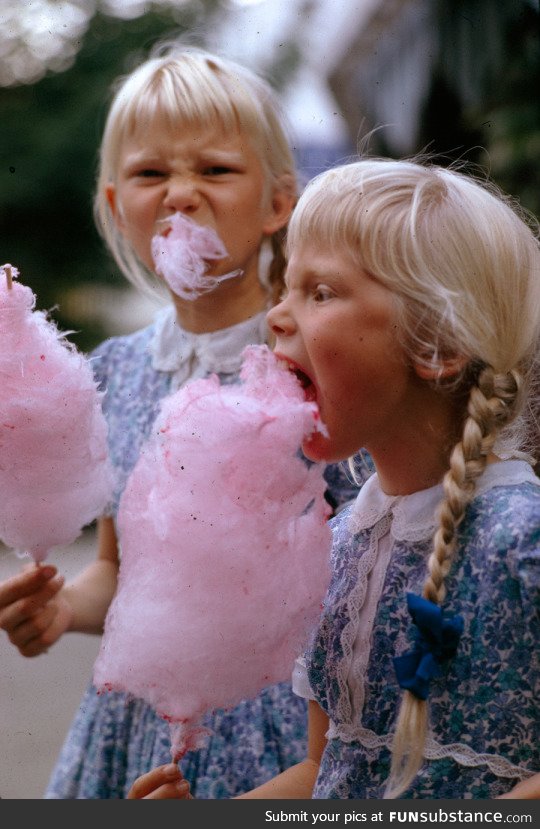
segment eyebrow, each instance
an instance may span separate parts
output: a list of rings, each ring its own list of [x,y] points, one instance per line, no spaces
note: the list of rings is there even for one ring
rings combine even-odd
[[[228,151],[217,148],[206,148],[200,151],[200,157],[204,164],[208,161],[214,162],[221,162],[237,166],[245,166],[247,162],[246,157],[241,153],[234,151]]]
[[[214,148],[209,147],[198,151],[200,155],[200,161],[204,164],[212,162],[213,164],[220,163],[244,167],[247,163],[247,159],[243,154],[236,151],[230,151],[224,150],[218,147]],[[168,154],[153,150],[136,150],[125,156],[122,166],[123,169],[130,169],[141,165],[164,164],[169,163],[169,159]]]
[[[310,267],[309,267],[301,271],[301,280],[322,280],[325,278],[325,274]],[[289,290],[290,288],[288,274],[288,266],[285,271],[283,279],[285,287]]]
[[[136,167],[142,164],[148,165],[153,164],[163,163],[164,161],[163,157],[157,153],[153,152],[136,151],[125,156],[122,164],[122,168],[125,169]]]

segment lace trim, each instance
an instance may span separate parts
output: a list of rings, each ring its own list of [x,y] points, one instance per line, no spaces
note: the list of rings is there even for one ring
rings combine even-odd
[[[424,751],[424,757],[429,760],[452,759],[459,765],[467,767],[487,766],[490,771],[498,777],[524,780],[537,772],[535,770],[516,765],[500,755],[486,753],[482,754],[476,752],[468,746],[462,743],[457,743],[442,745],[432,738],[428,738]],[[369,729],[352,726],[336,726],[332,721],[326,736],[329,740],[337,738],[348,743],[355,741],[359,742],[368,752],[374,752],[383,748],[392,749],[393,734],[379,735]]]
[[[349,721],[353,718],[352,710],[354,706],[355,712],[362,712],[365,697],[364,678],[367,673],[367,666],[370,654],[369,644],[371,631],[365,631],[366,647],[362,649],[354,665],[353,660],[354,647],[359,626],[360,614],[365,602],[369,575],[375,565],[379,548],[379,539],[388,532],[391,521],[391,516],[386,516],[374,530],[371,535],[369,549],[367,553],[359,558],[356,584],[346,600],[349,613],[349,621],[345,626],[341,635],[341,643],[343,651],[343,657],[340,661],[336,673],[336,677],[339,688],[339,695],[337,707],[337,716],[340,721]],[[354,669],[354,689],[351,694],[348,681],[348,674]],[[375,605],[380,599],[377,595]]]

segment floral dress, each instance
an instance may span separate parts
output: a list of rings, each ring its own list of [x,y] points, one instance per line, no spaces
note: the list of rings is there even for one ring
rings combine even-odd
[[[109,428],[109,448],[116,475],[116,483],[111,512],[115,518],[122,492],[159,410],[161,400],[189,380],[217,373],[222,382],[236,382],[243,348],[249,344],[264,343],[266,335],[265,314],[260,314],[238,325],[212,333],[195,335],[182,330],[176,323],[174,309],[170,308],[161,313],[154,324],[134,334],[105,341],[92,355],[95,376],[105,393],[103,407]],[[46,799],[95,799],[124,798],[136,777],[171,759],[169,727],[144,701],[130,699],[123,693],[98,694],[90,684],[75,716],[45,794]],[[204,748],[188,753],[181,762],[182,771],[191,784],[194,796],[207,799],[228,798],[250,789],[302,759],[306,746],[306,703],[292,692],[290,684],[283,683],[268,688],[255,699],[243,702],[231,711],[215,711],[204,720],[213,733]],[[330,465],[326,471],[329,501],[336,507],[355,497],[358,490],[342,468]]]
[[[478,490],[459,529],[458,548],[446,583],[447,593],[442,609],[445,615],[460,614],[465,624],[456,655],[443,664],[442,675],[430,681],[430,731],[424,753],[424,765],[403,798],[483,799],[497,797],[540,769],[540,482],[526,461],[508,460],[488,466],[478,485]],[[401,695],[392,658],[411,650],[414,628],[407,611],[406,592],[421,593],[435,524],[433,516],[442,497],[442,486],[399,498],[384,495],[375,474],[362,488],[354,505],[343,510],[334,520],[333,575],[321,623],[312,650],[296,664],[292,684],[297,692],[318,702],[331,719],[314,797],[328,799],[382,799],[389,771],[391,741]]]

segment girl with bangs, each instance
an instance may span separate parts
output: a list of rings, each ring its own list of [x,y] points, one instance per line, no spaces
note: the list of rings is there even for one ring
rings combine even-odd
[[[98,522],[98,559],[68,585],[51,565],[28,571],[0,585],[0,625],[25,657],[43,653],[68,630],[99,634],[118,581],[119,553],[115,523],[120,497],[165,396],[191,380],[216,373],[223,382],[236,382],[245,345],[265,343],[269,336],[265,315],[282,291],[284,262],[281,238],[297,195],[295,166],[278,104],[268,84],[237,63],[174,43],[156,53],[121,82],[112,101],[103,136],[95,204],[96,222],[118,265],[129,280],[144,291],[158,284],[152,241],[171,232],[174,223],[213,233],[226,250],[226,256],[204,262],[207,271],[188,284],[167,290],[170,301],[152,325],[133,334],[107,340],[91,355],[95,374],[103,390],[111,456],[118,478],[110,513]],[[135,778],[170,757],[169,726],[144,703],[118,693],[99,696],[90,685],[76,715],[47,790],[47,799],[124,798]],[[206,748],[188,753],[181,768],[199,798],[231,797],[261,783],[301,759],[306,749],[306,705],[283,683],[228,712],[217,711],[207,723],[214,735]],[[327,468],[328,497],[335,507],[352,497],[357,489],[336,465]]]

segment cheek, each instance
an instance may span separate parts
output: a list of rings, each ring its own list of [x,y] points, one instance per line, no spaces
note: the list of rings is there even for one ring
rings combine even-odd
[[[126,202],[126,206],[123,212],[124,230],[124,235],[131,240],[133,244],[149,243],[155,227],[155,211],[144,202],[138,199],[137,204]]]
[[[242,214],[249,217],[253,221],[262,221],[262,217],[266,214],[266,200],[264,191],[262,186],[248,186],[232,195],[231,200],[233,204],[232,212],[237,214]]]
[[[334,415],[339,417],[340,412],[344,410],[348,412],[354,408],[355,399],[364,395],[366,387],[369,383],[365,368],[360,360],[344,351],[336,349],[330,349],[321,354],[318,360],[317,381],[318,379],[321,404],[332,409]]]

